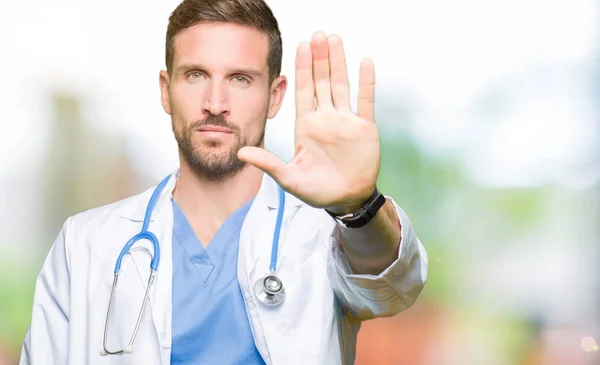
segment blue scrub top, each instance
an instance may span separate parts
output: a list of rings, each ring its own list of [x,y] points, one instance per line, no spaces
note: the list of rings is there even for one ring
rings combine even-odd
[[[244,302],[237,279],[237,267],[240,230],[252,201],[252,199],[227,219],[219,229],[206,249],[201,244],[178,205],[172,200],[174,215],[173,239],[172,342],[171,365],[224,364],[265,364],[254,343]]]

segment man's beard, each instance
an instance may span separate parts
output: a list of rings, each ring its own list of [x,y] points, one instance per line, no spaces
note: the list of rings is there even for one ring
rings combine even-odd
[[[189,125],[179,134],[175,129],[175,122],[173,125],[173,129],[179,148],[191,169],[201,178],[214,182],[222,182],[234,176],[242,170],[246,165],[246,163],[238,159],[237,154],[240,149],[245,146],[259,147],[263,145],[265,130],[264,125],[262,132],[257,138],[253,140],[249,137],[242,139],[240,135],[240,130],[238,126],[230,124],[226,121],[223,115],[209,115],[206,119],[195,122]],[[229,128],[236,139],[236,143],[226,151],[211,151],[207,152],[194,148],[193,137],[197,129],[205,125],[211,125]],[[202,141],[203,148],[217,148],[222,142],[215,140],[210,140],[206,141]]]

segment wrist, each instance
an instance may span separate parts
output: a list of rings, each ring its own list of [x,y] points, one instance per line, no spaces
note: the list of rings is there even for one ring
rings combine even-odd
[[[374,190],[370,197],[360,204],[346,204],[332,207],[334,210],[325,209],[330,216],[335,219],[337,223],[347,228],[359,228],[363,226],[373,219],[378,211],[385,203],[386,199],[375,187]]]
[[[374,187],[368,191],[367,195],[362,197],[356,198],[351,202],[343,202],[330,207],[325,208],[328,212],[337,216],[341,216],[356,213],[358,209],[367,203],[372,197],[375,191],[378,190]]]
[[[337,205],[332,207],[324,208],[329,212],[337,216],[342,216],[355,213],[362,205],[363,204],[347,204],[343,205]]]

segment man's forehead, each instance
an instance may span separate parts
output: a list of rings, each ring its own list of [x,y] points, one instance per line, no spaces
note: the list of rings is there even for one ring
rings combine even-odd
[[[201,23],[182,30],[174,39],[174,49],[175,53],[174,66],[180,64],[201,63],[222,66],[243,67],[252,67],[258,69],[267,69],[267,61],[269,49],[268,36],[253,28],[231,23]]]

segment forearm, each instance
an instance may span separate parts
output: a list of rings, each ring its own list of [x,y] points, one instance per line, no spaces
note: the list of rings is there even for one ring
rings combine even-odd
[[[339,227],[342,240],[342,246],[345,254],[353,270],[357,274],[369,274],[378,275],[395,261],[398,257],[398,251],[401,238],[401,225],[395,208],[390,200],[387,198],[385,203],[370,222],[359,228],[347,228]]]

